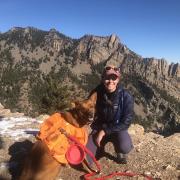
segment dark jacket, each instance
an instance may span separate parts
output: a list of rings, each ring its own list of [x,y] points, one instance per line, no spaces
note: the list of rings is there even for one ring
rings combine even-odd
[[[106,134],[110,134],[110,133],[119,131],[123,130],[127,130],[131,123],[133,118],[134,110],[134,104],[133,97],[126,90],[119,86],[117,87],[116,91],[112,93],[108,93],[106,92],[103,84],[97,86],[97,88],[92,92],[96,91],[97,93],[96,112],[95,119],[91,126],[92,126],[92,129],[100,130],[104,130]]]

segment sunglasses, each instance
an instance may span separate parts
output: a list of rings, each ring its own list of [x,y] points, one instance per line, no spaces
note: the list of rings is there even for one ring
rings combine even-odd
[[[105,80],[113,80],[113,81],[117,80],[118,77],[114,74],[112,74],[107,76],[106,75]]]
[[[120,70],[120,69],[116,67],[112,67],[108,66],[104,68],[106,69],[104,70],[108,71],[112,69],[117,72],[121,71]]]

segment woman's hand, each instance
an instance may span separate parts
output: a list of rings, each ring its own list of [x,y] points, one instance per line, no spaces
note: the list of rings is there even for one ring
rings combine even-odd
[[[99,131],[99,132],[96,139],[96,143],[100,148],[100,144],[102,139],[105,135],[105,134],[104,130],[103,130]]]

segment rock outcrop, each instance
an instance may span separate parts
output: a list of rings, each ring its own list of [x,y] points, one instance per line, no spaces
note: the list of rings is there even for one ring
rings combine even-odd
[[[150,176],[156,179],[163,180],[165,179],[170,180],[179,178],[180,168],[179,164],[180,160],[180,132],[166,138],[160,135],[150,132],[145,134],[144,128],[141,126],[133,123],[129,129],[129,132],[133,140],[134,148],[129,154],[128,159],[128,165],[118,164],[114,163],[115,156],[114,149],[111,143],[106,144],[105,149],[106,155],[99,160],[102,167],[102,171],[100,175],[101,176],[117,171],[124,172],[133,172]],[[25,116],[20,116],[15,113],[7,112],[9,113],[2,113],[4,108],[1,105],[0,114],[0,172],[0,179],[4,179],[8,180],[17,176],[20,168],[20,163],[24,158],[27,153],[35,140],[35,136],[38,131],[41,122],[49,116],[43,115],[36,118],[32,118]],[[84,174],[84,170],[81,171],[69,166],[67,166],[62,168],[61,172],[58,178],[64,180],[68,179],[71,180],[77,180]],[[138,175],[137,179],[142,179],[144,178]]]

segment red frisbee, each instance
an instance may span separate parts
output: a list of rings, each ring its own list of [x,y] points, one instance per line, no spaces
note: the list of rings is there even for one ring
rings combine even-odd
[[[70,164],[75,165],[79,164],[83,161],[85,157],[85,153],[83,149],[80,145],[74,144],[72,144],[68,149],[66,153],[66,158]]]

